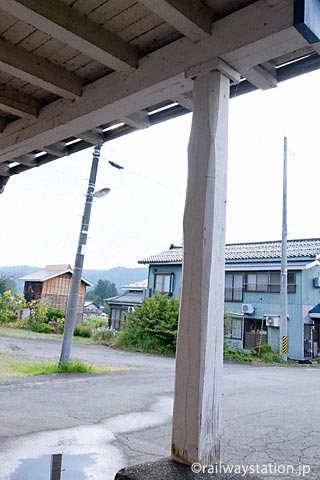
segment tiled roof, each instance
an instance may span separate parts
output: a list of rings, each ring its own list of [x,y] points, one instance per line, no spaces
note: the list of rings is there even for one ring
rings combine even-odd
[[[19,280],[40,282],[43,282],[61,275],[68,273],[73,273],[72,269],[70,264],[64,264],[62,265],[48,265],[43,269],[28,275],[20,278]],[[93,285],[83,278],[81,280],[89,286]]]
[[[123,294],[113,297],[106,299],[106,302],[109,304],[130,305],[137,305],[141,304],[144,296],[142,291],[140,292],[127,292]]]
[[[281,241],[271,241],[269,242],[241,243],[233,244],[227,244],[226,247],[225,256],[226,262],[235,260],[268,259],[281,259]],[[320,238],[313,239],[288,240],[287,256],[292,259],[297,258],[315,258],[320,255]],[[169,250],[160,253],[146,258],[137,262],[142,264],[165,263],[182,263],[182,259],[183,251],[182,247],[171,246]]]
[[[142,264],[161,263],[182,263],[182,255],[183,251],[182,246],[177,246],[171,245],[170,249],[157,254],[138,261],[138,263]]]
[[[134,283],[122,286],[121,288],[125,289],[126,290],[142,290],[147,288],[148,280],[146,279],[142,281],[138,281]]]
[[[261,259],[281,258],[281,241],[273,241],[269,242],[248,243],[230,244],[226,246],[226,260]],[[306,258],[304,257],[314,258],[320,255],[320,238],[314,239],[288,240],[287,253],[288,258]]]

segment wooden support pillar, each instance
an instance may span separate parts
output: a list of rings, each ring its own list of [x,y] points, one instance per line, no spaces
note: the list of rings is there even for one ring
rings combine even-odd
[[[218,70],[200,74],[195,80],[193,95],[194,103],[192,127],[188,151],[188,182],[184,218],[184,245],[183,274],[177,350],[172,450],[172,459],[187,464],[198,462],[205,466],[220,462],[221,394],[222,384],[225,250],[226,195],[227,175],[229,79]]]

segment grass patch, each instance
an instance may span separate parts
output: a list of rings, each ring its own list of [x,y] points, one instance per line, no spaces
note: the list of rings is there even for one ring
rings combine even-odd
[[[31,330],[15,328],[0,327],[0,335],[2,336],[16,338],[23,338],[40,339],[62,341],[63,335],[61,334],[47,334],[31,331]],[[95,344],[95,343],[91,338],[77,337],[73,337],[73,343]]]
[[[230,360],[242,362],[251,362],[253,361],[253,357],[252,354],[236,350],[225,350],[224,353],[224,359],[226,360]]]
[[[66,373],[108,373],[134,369],[134,367],[117,367],[101,365],[93,365],[87,364],[78,360],[72,360],[66,364],[63,364],[59,369],[57,362],[38,361],[30,360],[20,360],[13,356],[7,355],[1,355],[0,372],[0,378],[43,375]]]

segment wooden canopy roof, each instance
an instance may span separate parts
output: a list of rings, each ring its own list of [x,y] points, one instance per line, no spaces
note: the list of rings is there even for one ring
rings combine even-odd
[[[201,72],[215,68],[218,62],[225,69],[231,67],[241,74],[241,82],[231,88],[232,96],[257,88],[266,89],[276,86],[277,82],[319,67],[320,44],[317,36],[307,37],[304,21],[304,0],[57,0],[0,0],[0,192],[10,176],[90,146],[192,110],[192,97],[193,77]]]

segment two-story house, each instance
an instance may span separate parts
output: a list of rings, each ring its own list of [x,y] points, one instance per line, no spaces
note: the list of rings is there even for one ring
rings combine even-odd
[[[231,244],[226,245],[225,260],[225,309],[229,318],[228,326],[227,342],[236,349],[251,349],[255,346],[264,343],[270,344],[276,351],[279,347],[280,333],[280,291],[281,241]],[[289,358],[301,360],[317,356],[319,352],[320,342],[320,238],[314,239],[288,240],[288,322]],[[172,244],[168,250],[139,261],[139,263],[149,265],[148,287],[147,294],[151,297],[155,290],[168,295],[179,297],[181,288],[183,248]]]

